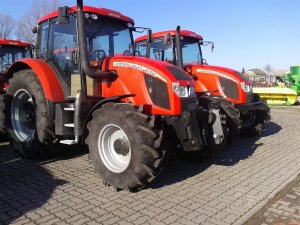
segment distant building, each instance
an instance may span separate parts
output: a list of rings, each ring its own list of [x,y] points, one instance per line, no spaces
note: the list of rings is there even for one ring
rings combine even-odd
[[[273,75],[280,76],[282,76],[287,74],[291,71],[289,70],[275,70],[273,73]]]
[[[246,72],[246,75],[249,76],[267,76],[267,72],[266,74],[263,70],[256,68],[255,69],[251,69]]]
[[[245,74],[252,82],[254,87],[264,87],[273,86],[273,83],[276,82],[276,78],[275,76],[271,76],[267,75],[267,73],[260,69],[256,68],[255,69],[251,69],[246,72]]]

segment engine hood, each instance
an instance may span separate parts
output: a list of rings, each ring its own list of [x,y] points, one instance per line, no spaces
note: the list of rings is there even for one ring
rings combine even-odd
[[[214,74],[218,76],[227,78],[232,80],[236,82],[243,82],[248,83],[250,82],[249,78],[237,71],[229,68],[217,66],[209,65],[207,65],[191,64],[192,68],[193,73],[203,73]]]
[[[194,83],[192,78],[183,70],[169,63],[152,59],[142,57],[130,56],[117,56],[106,59],[103,65],[103,69],[107,70],[107,69],[116,71],[121,70],[131,69],[136,70],[144,74],[148,74],[157,78],[163,81],[179,82],[183,85],[193,85]]]

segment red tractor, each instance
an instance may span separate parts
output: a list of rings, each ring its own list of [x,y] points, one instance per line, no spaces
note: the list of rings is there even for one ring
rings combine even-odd
[[[168,62],[175,65],[183,69],[194,79],[196,92],[200,95],[204,93],[212,93],[212,96],[223,96],[226,100],[231,101],[240,112],[240,117],[242,121],[241,132],[243,136],[255,136],[261,134],[266,127],[270,120],[270,110],[265,101],[261,99],[258,95],[253,93],[251,82],[248,78],[239,72],[228,68],[208,65],[203,58],[202,53],[201,46],[211,44],[213,49],[213,42],[204,42],[202,36],[190,31],[182,30],[181,31],[179,25],[176,30],[172,30],[154,33],[150,39],[146,35],[136,39],[135,53],[141,56],[152,58],[162,61]],[[228,110],[227,115],[232,115]]]
[[[7,86],[7,77],[5,76],[6,72],[8,69],[14,62],[19,60],[23,58],[31,58],[32,56],[32,45],[28,43],[20,42],[22,41],[4,39],[0,39],[0,137],[1,135],[0,140],[5,139],[6,133],[5,122],[4,124],[5,118],[5,113],[4,111],[5,107],[3,99],[3,94],[5,93],[5,89]]]
[[[6,89],[6,119],[8,131],[12,139],[12,143],[22,156],[30,158],[40,155],[47,155],[59,143],[71,145],[85,142],[89,148],[89,154],[96,170],[101,176],[105,184],[111,185],[117,189],[140,189],[153,180],[159,171],[162,160],[165,154],[165,143],[179,142],[184,151],[204,151],[206,145],[198,119],[206,112],[199,110],[197,97],[194,91],[194,80],[181,69],[169,63],[132,55],[133,43],[134,20],[118,12],[107,9],[83,6],[83,0],[77,0],[77,7],[62,7],[40,19],[37,27],[32,30],[37,33],[36,58],[28,58],[17,61],[9,69],[6,74],[9,83]],[[177,136],[170,136],[173,132]]]

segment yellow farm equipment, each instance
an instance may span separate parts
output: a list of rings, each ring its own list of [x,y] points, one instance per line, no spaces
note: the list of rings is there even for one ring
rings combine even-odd
[[[257,88],[253,88],[253,92],[258,94],[260,97],[267,100],[267,104],[272,105],[292,105],[296,103],[297,99],[297,92],[294,90],[290,88],[278,87],[255,87]]]

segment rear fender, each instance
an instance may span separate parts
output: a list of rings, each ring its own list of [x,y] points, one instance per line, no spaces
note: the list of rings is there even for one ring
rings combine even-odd
[[[66,101],[66,97],[65,97],[63,89],[60,82],[55,73],[51,68],[45,61],[38,59],[31,59],[27,58],[29,59],[23,59],[19,61],[18,61],[11,66],[7,72],[6,77],[7,75],[8,79],[12,77],[15,72],[26,69],[32,69],[39,79],[40,81],[47,100],[53,102],[62,102]]]

